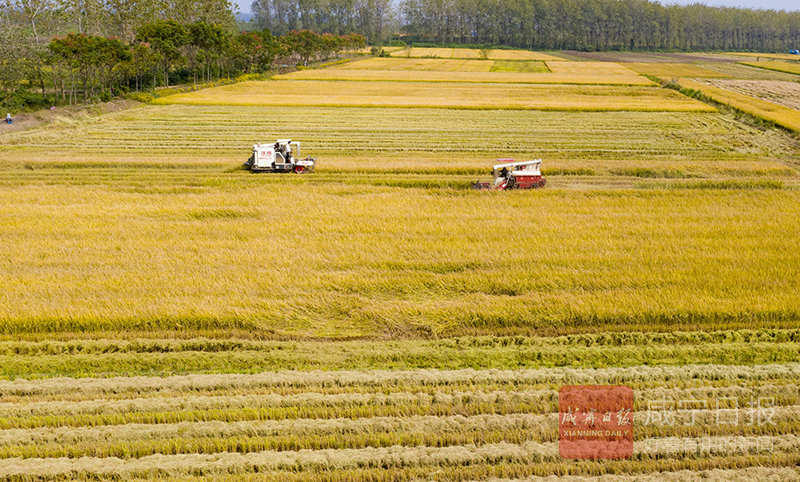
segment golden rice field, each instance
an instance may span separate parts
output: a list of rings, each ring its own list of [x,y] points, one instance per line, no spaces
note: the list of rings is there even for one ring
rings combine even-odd
[[[683,63],[624,63],[623,65],[627,68],[641,74],[670,79],[677,77],[722,78],[729,78],[732,76],[727,74],[710,70],[696,65]]]
[[[632,76],[595,74],[588,75],[578,74],[532,73],[473,71],[431,71],[365,70],[327,68],[318,70],[303,70],[277,76],[274,79],[307,80],[373,81],[394,82],[446,82],[537,84],[568,85],[613,85],[636,86],[654,86],[655,84],[644,76],[633,75]]]
[[[414,71],[443,72],[509,72],[532,73],[549,73],[547,66],[543,61],[529,60],[514,61],[500,60],[453,60],[409,58],[372,57],[335,66],[337,70],[401,71],[405,72]],[[324,72],[324,70],[304,70],[298,72]]]
[[[314,80],[385,81],[400,82],[460,82],[483,83],[527,83],[532,84],[656,86],[656,84],[647,78],[617,64],[601,62],[550,62],[546,64],[539,61],[498,61],[380,58],[370,58],[327,68],[302,70],[273,77],[277,79]]]
[[[594,63],[607,73],[580,71],[547,74],[457,71],[453,59],[379,59],[292,74],[305,79],[252,82],[162,98],[158,104],[61,121],[0,136],[0,481],[413,481],[800,481],[800,357],[796,233],[800,231],[800,143],[786,131],[747,124],[669,89],[659,87],[501,83],[505,75],[641,77],[615,64]],[[623,460],[566,460],[559,453],[559,389],[570,385],[623,384],[633,389],[633,456]],[[317,173],[305,175],[251,174],[240,167],[255,143],[288,137],[301,142],[302,153],[318,157]],[[547,186],[537,191],[480,192],[468,188],[500,158],[542,159]],[[492,76],[495,83],[451,80],[457,76]],[[360,75],[391,76],[393,81],[363,82]],[[680,83],[716,95],[709,84]]]
[[[414,71],[445,72],[489,72],[494,62],[490,60],[465,60],[457,59],[453,60],[410,58],[374,57],[350,62],[336,66],[335,70],[403,71],[402,72]],[[321,69],[319,70],[302,70],[293,74],[319,72],[324,72],[331,69]]]
[[[418,57],[436,59],[451,59],[455,58],[468,59],[480,59],[479,52],[475,49],[431,48],[416,48],[396,50],[389,54],[393,57]],[[537,60],[541,61],[558,60],[564,60],[557,57],[539,52],[535,52],[523,50],[493,50],[489,56],[489,60]]]
[[[587,85],[583,86],[559,85],[540,86],[536,85],[495,83],[483,84],[452,83],[445,88],[437,82],[408,82],[308,81],[275,80],[266,82],[246,82],[156,99],[155,104],[257,106],[382,107],[481,109],[592,111],[646,111],[715,112],[714,108],[671,91],[652,87]]]
[[[596,75],[600,76],[617,75],[631,77],[639,77],[638,73],[631,70],[621,64],[610,62],[577,62],[558,60],[560,61],[550,61],[546,62],[549,69],[555,74],[566,74],[588,76],[592,76]]]
[[[759,62],[740,62],[741,64],[754,67],[781,72],[800,75],[800,64],[796,63],[792,63],[775,61],[763,61]]]

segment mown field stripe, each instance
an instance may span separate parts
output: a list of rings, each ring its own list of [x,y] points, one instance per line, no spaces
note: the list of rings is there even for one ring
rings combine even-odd
[[[66,474],[105,477],[139,477],[154,474],[178,476],[196,473],[243,473],[266,470],[331,471],[375,467],[388,469],[405,467],[469,465],[507,463],[537,464],[543,462],[562,462],[558,453],[558,444],[529,442],[521,444],[501,443],[496,444],[451,446],[438,448],[430,447],[401,447],[350,449],[332,450],[266,451],[241,454],[233,453],[164,455],[157,454],[135,459],[81,457],[76,459],[18,458],[0,460],[0,477],[21,476],[51,478]],[[726,445],[736,447],[751,447],[751,441],[744,437],[709,437],[706,445],[695,445],[693,441],[679,440],[657,443],[663,439],[634,442],[634,453],[638,459],[656,459],[676,453],[672,448],[682,443],[685,449],[678,449],[677,453],[694,453],[703,456],[714,455],[714,447]],[[800,459],[800,442],[794,434],[772,437],[772,450],[767,457],[795,456]],[[671,460],[678,469],[682,463],[696,464],[698,459]],[[757,456],[756,452],[749,455],[751,460]]]
[[[199,374],[163,377],[59,378],[0,380],[0,396],[34,396],[51,394],[125,392],[137,393],[164,390],[190,392],[223,388],[253,389],[263,387],[293,386],[310,390],[314,387],[334,387],[361,386],[374,388],[420,386],[503,384],[511,385],[574,384],[621,384],[639,382],[658,383],[665,380],[717,381],[746,382],[750,380],[800,380],[800,363],[745,366],[729,365],[640,366],[599,368],[547,368],[510,370],[504,369],[477,370],[471,368],[452,370],[425,369],[413,370],[399,370],[283,371],[252,374]],[[466,341],[464,348],[469,348],[469,340],[410,342],[411,347],[429,346],[432,351],[461,346],[461,341]],[[308,349],[315,351],[329,345],[332,349],[355,348],[364,343],[323,343],[307,342]],[[492,350],[501,349],[504,340],[474,340]],[[526,345],[523,338],[505,340],[510,349],[517,350]],[[530,346],[539,346],[537,342],[546,340],[530,339]],[[267,346],[280,347],[282,343],[270,341]],[[293,342],[286,345],[298,348],[304,344]],[[396,346],[404,346],[404,342],[390,342]],[[377,344],[376,349],[385,349],[384,344]],[[615,337],[609,333],[609,340]]]
[[[105,457],[141,457],[158,453],[164,454],[236,452],[243,453],[271,450],[311,450],[424,445],[435,447],[470,444],[481,445],[496,443],[553,442],[558,440],[559,415],[554,413],[540,415],[524,414],[431,417],[427,416],[379,417],[355,419],[307,419],[233,422],[186,422],[155,424],[135,424],[24,429],[7,429],[0,432],[0,458]],[[759,437],[792,434],[800,417],[800,406],[775,407],[717,411],[712,402],[707,409],[698,410],[689,417],[684,413],[671,411],[674,421],[666,422],[657,407],[653,412],[639,411],[632,413],[634,439],[638,441],[650,438],[729,436]]]
[[[494,482],[608,482],[612,481],[629,482],[748,482],[764,480],[794,482],[800,481],[798,470],[790,467],[796,457],[734,456],[727,465],[722,458],[690,464],[680,463],[683,469],[670,466],[671,461],[665,460],[634,463],[627,461],[574,461],[568,471],[555,463],[544,463],[533,466],[518,464],[487,464],[468,467],[344,470],[329,474],[277,472],[250,474],[199,476],[135,479],[130,481],[155,480],[166,482],[239,482],[262,481],[265,476],[276,482],[328,481],[369,482],[424,480],[472,481],[481,480],[490,480]],[[741,467],[748,462],[757,466],[734,469],[721,469],[717,467]],[[580,475],[551,475],[564,473]],[[623,474],[625,470],[636,475]]]

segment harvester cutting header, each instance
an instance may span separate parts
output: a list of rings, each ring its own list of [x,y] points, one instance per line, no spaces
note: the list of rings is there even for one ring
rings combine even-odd
[[[316,164],[316,158],[308,157],[299,160],[300,150],[300,143],[291,141],[291,139],[279,139],[273,144],[257,144],[253,146],[253,152],[251,156],[244,165],[254,171],[265,172],[287,172],[302,173],[313,172]]]
[[[472,184],[473,188],[483,190],[531,189],[544,187],[546,180],[542,177],[540,169],[541,165],[541,159],[530,161],[516,162],[512,159],[497,159],[500,164],[495,165],[492,170],[493,178],[493,182],[476,182]]]

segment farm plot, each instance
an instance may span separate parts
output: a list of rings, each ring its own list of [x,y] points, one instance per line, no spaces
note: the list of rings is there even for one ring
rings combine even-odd
[[[552,61],[564,60],[557,57],[539,52],[535,52],[524,50],[493,50],[489,56],[489,59],[496,60],[526,60]]]
[[[1,223],[8,227],[0,251],[0,323],[3,333],[104,332],[124,324],[131,331],[180,327],[186,330],[225,329],[263,331],[284,336],[338,337],[447,335],[607,330],[664,329],[680,326],[735,327],[790,326],[798,316],[792,275],[800,268],[790,233],[800,231],[800,201],[796,191],[766,188],[779,186],[743,183],[726,192],[724,183],[689,188],[644,190],[629,197],[614,192],[550,191],[499,196],[467,190],[469,177],[455,191],[415,178],[266,178],[237,173],[172,178],[167,174],[155,175],[146,183],[94,179],[63,181],[58,168],[49,173],[16,174],[23,184],[3,190]],[[286,256],[285,246],[301,246],[304,256]],[[303,200],[301,210],[286,200]]]
[[[578,111],[663,111],[686,112],[716,112],[713,108],[672,91],[648,87],[591,86],[480,84],[453,83],[444,88],[439,83],[410,82],[282,81],[247,82],[156,99],[155,104],[258,106],[400,107],[427,107],[473,109],[524,109]]]
[[[747,66],[740,63],[707,62],[698,64],[703,68],[727,74],[733,78],[739,80],[773,80],[796,81],[800,81],[800,76],[787,73]]]
[[[274,77],[276,79],[307,80],[383,81],[402,82],[457,82],[480,83],[549,84],[574,85],[612,85],[635,86],[656,86],[653,82],[642,76],[605,75],[599,74],[586,75],[582,74],[526,73],[522,73],[510,71],[449,71],[413,71],[334,69],[327,69],[298,71]],[[511,69],[521,67],[512,65]]]
[[[474,49],[458,48],[453,50],[452,58],[470,59],[479,59],[480,55],[478,51]]]
[[[724,89],[736,93],[762,100],[800,111],[800,84],[795,82],[777,81],[758,81],[736,80],[714,80],[705,82],[710,85]]]
[[[208,106],[150,106],[106,115],[93,122],[52,126],[5,136],[2,167],[10,182],[27,165],[29,177],[37,175],[39,167],[56,166],[64,174],[81,175],[80,167],[116,168],[155,167],[162,173],[171,165],[228,166],[242,163],[255,142],[290,135],[302,143],[305,152],[326,157],[323,170],[368,172],[483,174],[487,160],[500,156],[539,156],[548,158],[547,169],[569,161],[569,168],[589,168],[603,174],[625,162],[627,167],[675,168],[696,167],[688,172],[707,175],[744,168],[743,174],[777,166],[772,156],[789,157],[793,151],[793,143],[773,133],[744,128],[720,115],[687,113],[492,111],[437,109],[320,108]],[[487,149],[488,138],[494,143]]]
[[[688,79],[680,79],[680,84],[685,87],[699,91],[715,101],[735,108],[759,118],[772,122],[787,129],[800,133],[800,111],[796,110],[721,88]]]
[[[533,73],[550,73],[551,71],[543,61],[517,61],[495,60],[490,70],[492,72],[510,72]]]
[[[452,60],[442,59],[396,58],[376,57],[348,63],[336,66],[335,70],[345,70],[398,71],[406,72],[415,71],[450,72],[489,72],[494,61],[484,60]],[[324,70],[303,70],[294,74],[305,72],[322,72],[335,69],[326,69]]]
[[[476,49],[454,49],[432,48],[412,48],[409,50],[401,50],[390,53],[391,57],[414,57],[448,59],[453,58],[478,59],[479,55]],[[541,61],[552,60],[564,60],[544,53],[519,50],[493,50],[489,56],[489,60],[537,60]]]
[[[616,75],[635,77],[640,77],[637,73],[617,63],[607,62],[578,62],[556,61],[549,61],[545,63],[553,73],[558,74],[586,75],[588,76],[595,75],[599,76]]]
[[[450,48],[413,48],[409,49],[404,49],[390,53],[391,57],[412,57],[431,58],[448,59],[452,58],[454,49]]]
[[[667,63],[662,62],[658,63],[626,63],[622,65],[638,73],[648,75],[670,79],[676,77],[724,78],[730,78],[730,75],[703,68],[693,64],[675,63]]]
[[[570,461],[570,474],[590,476],[633,473],[665,476],[658,472],[687,470],[707,472],[733,480],[762,475],[796,479],[799,441],[792,431],[800,410],[796,404],[800,369],[794,364],[747,367],[739,366],[635,367],[631,369],[423,370],[387,371],[283,372],[249,375],[198,375],[155,378],[66,379],[2,382],[0,395],[14,401],[0,405],[0,481],[33,478],[46,481],[74,477],[99,480],[145,478],[189,478],[196,480],[248,480],[267,475],[274,480],[446,480],[471,480],[490,477],[520,478],[561,473],[565,462],[558,456],[558,403],[556,386],[573,383],[623,383],[634,388],[634,458],[617,461]],[[670,408],[681,400],[701,401],[708,408],[692,412],[692,424],[652,423],[653,402],[663,400],[671,414],[682,422],[686,414]],[[721,408],[726,416],[736,415],[742,424],[714,424]],[[760,400],[756,417],[749,424],[746,404],[751,398]],[[669,384],[671,389],[652,388]]]
[[[798,75],[800,75],[800,63],[791,63],[776,61],[763,61],[761,62],[740,62],[744,65],[770,70]]]

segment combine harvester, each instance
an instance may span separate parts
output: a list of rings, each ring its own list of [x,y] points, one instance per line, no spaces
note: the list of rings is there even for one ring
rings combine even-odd
[[[279,139],[273,144],[257,144],[253,146],[253,152],[251,156],[244,165],[251,170],[257,172],[277,172],[286,173],[291,172],[300,174],[313,172],[316,165],[316,158],[308,157],[301,159],[296,158],[300,155],[300,142],[291,142],[291,139]]]
[[[495,165],[492,172],[493,176],[493,182],[482,182],[478,181],[472,184],[473,188],[480,190],[498,190],[521,189],[531,189],[544,187],[546,181],[542,176],[540,170],[542,159],[537,159],[532,161],[516,162],[512,159],[497,159],[500,164]]]

